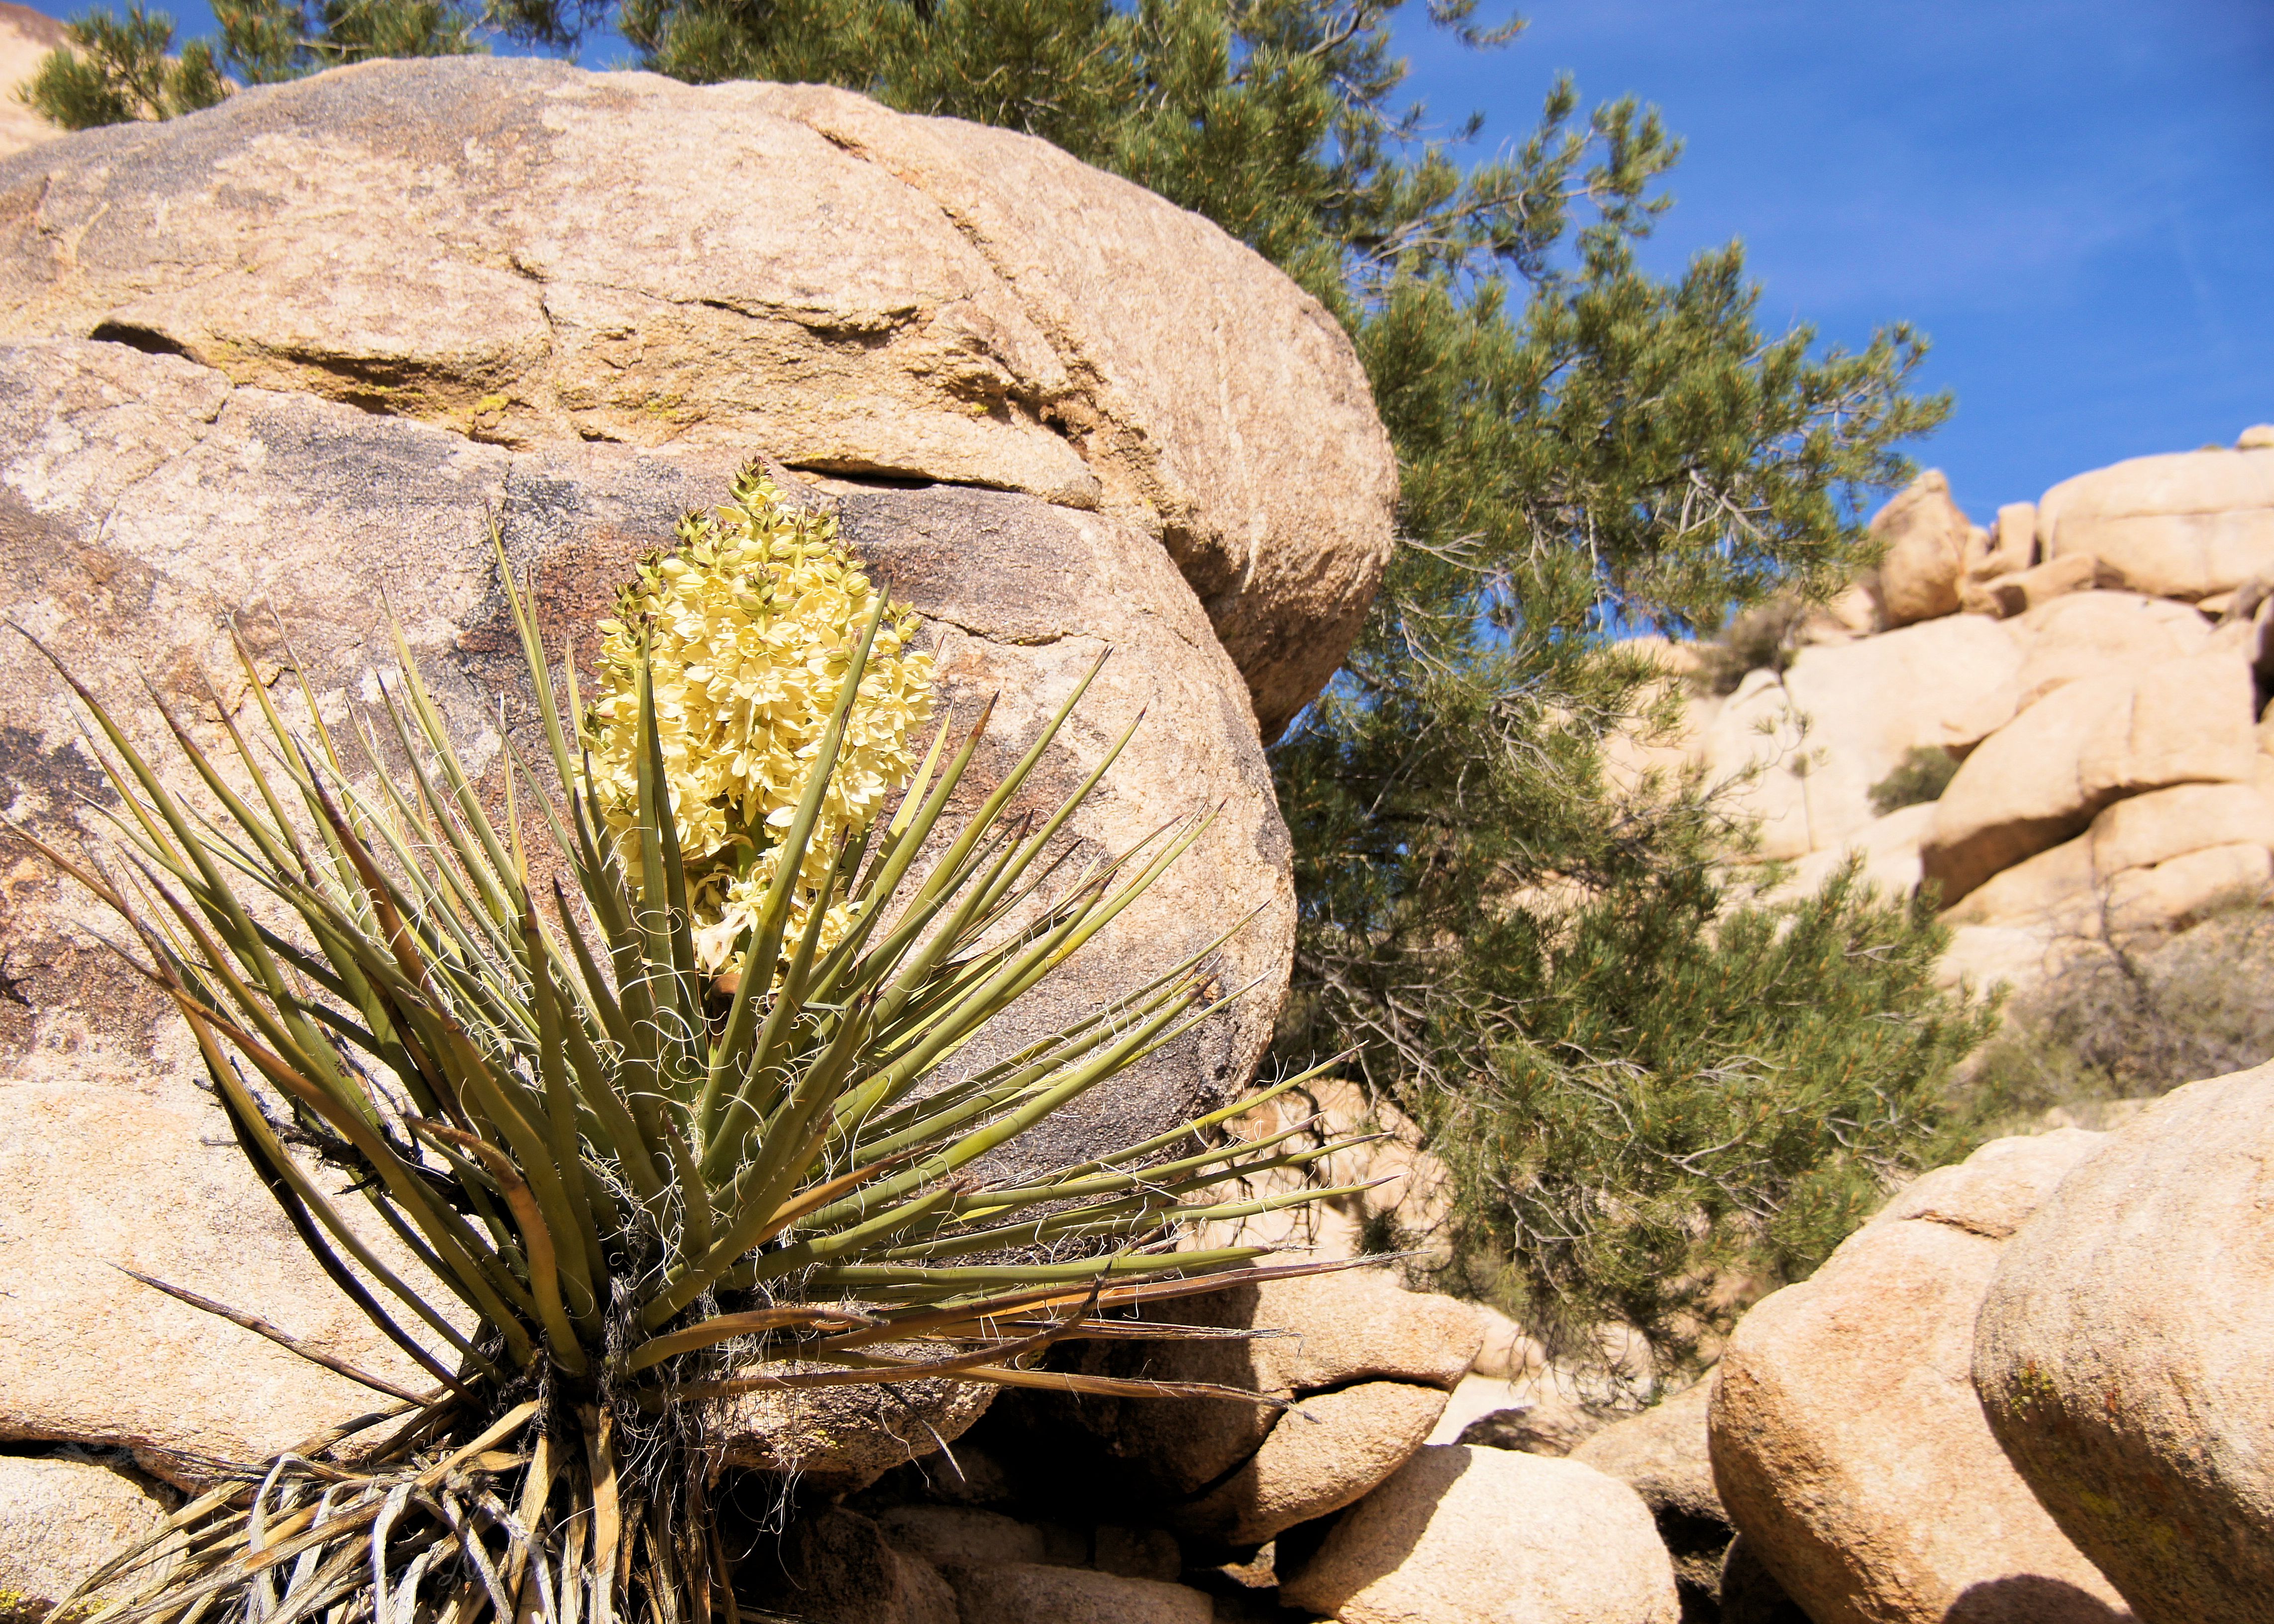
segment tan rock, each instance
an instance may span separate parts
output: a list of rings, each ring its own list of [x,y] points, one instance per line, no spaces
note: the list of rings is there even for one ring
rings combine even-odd
[[[1877,574],[1886,626],[1895,628],[1956,613],[1960,607],[1958,591],[1971,526],[1951,498],[1947,480],[1939,470],[1927,470],[1872,516],[1870,533],[1886,546]]]
[[[2233,444],[2236,450],[2248,450],[2274,448],[2274,425],[2262,424],[2253,425],[2242,431]]]
[[[1637,1415],[1606,1426],[1577,1447],[1570,1457],[1628,1484],[1655,1513],[1669,1512],[1700,1520],[1726,1520],[1713,1479],[1710,1455],[1708,1417],[1715,1379],[1710,1375]]]
[[[2082,552],[2097,555],[2134,590],[2187,600],[2232,589],[2274,562],[2274,453],[2255,449],[2182,453],[2132,459],[2066,480],[2047,492],[2038,505],[2038,537],[2047,560]]]
[[[1686,1611],[1699,1611],[1717,1598],[1731,1530],[1712,1476],[1708,1419],[1714,1379],[1711,1375],[1635,1416],[1611,1423],[1577,1445],[1569,1457],[1629,1485],[1648,1506],[1671,1558]]]
[[[197,669],[228,670],[224,616],[260,629],[273,605],[332,722],[378,697],[387,591],[477,771],[494,768],[496,695],[518,679],[489,563],[486,511],[498,510],[512,559],[536,568],[547,625],[584,625],[678,514],[721,493],[742,454],[660,455],[598,443],[522,453],[327,402],[232,386],[220,372],[119,344],[58,340],[0,348],[0,555],[8,571],[4,610],[53,643],[162,756],[138,687],[145,676],[195,714],[208,748],[224,748]],[[266,1316],[328,1351],[400,1382],[418,1374],[316,1271],[235,1149],[174,1019],[119,980],[80,929],[107,922],[25,853],[10,851],[0,944],[25,1001],[0,1010],[0,1435],[127,1447],[180,1480],[198,1477],[200,1458],[258,1459],[367,1407],[365,1391],[247,1332],[151,1292],[110,1267],[122,1262]],[[847,489],[840,511],[854,544],[924,615],[945,665],[942,695],[967,718],[990,692],[1003,695],[974,783],[991,783],[1103,647],[1117,648],[1037,790],[1069,789],[1142,708],[1152,717],[1069,832],[1089,851],[1120,849],[1175,816],[1223,799],[1225,810],[1182,864],[983,1046],[1029,1040],[1053,1007],[1093,1011],[1105,996],[1191,953],[1259,906],[1263,912],[1225,949],[1225,981],[1264,981],[1243,1004],[1090,1101],[1024,1151],[1053,1165],[1165,1129],[1244,1087],[1277,1009],[1293,920],[1285,834],[1237,677],[1186,583],[1145,530],[1012,492]],[[53,674],[14,636],[0,640],[0,736],[13,817],[75,842],[75,794],[97,788]],[[141,1199],[153,1187],[172,1192],[192,1223]]]
[[[997,1395],[989,1387],[928,1379],[883,1387],[847,1387],[801,1392],[758,1391],[742,1395],[718,1406],[712,1423],[723,1462],[730,1466],[797,1476],[817,1491],[847,1493],[866,1487],[893,1468],[932,1454],[944,1444],[951,1444],[979,1420]]]
[[[2028,570],[2040,561],[2037,551],[2037,505],[2031,502],[2003,504],[1998,510],[1996,530],[1998,560],[2006,568],[1997,573]]]
[[[2061,1533],[2007,1461],[1975,1401],[1970,1380],[1974,1319],[2006,1241],[2102,1136],[2071,1131],[1992,1142],[1963,1163],[1919,1178],[1804,1282],[1766,1297],[1741,1320],[1724,1353],[1710,1418],[1713,1467],[1721,1501],[1748,1548],[1817,1624],[1936,1624],[1967,1616],[2028,1618],[2037,1624],[2103,1624],[2125,1616],[2120,1598]]]
[[[2140,669],[2165,661],[2202,653],[2210,646],[2210,633],[2199,614],[2187,605],[2112,590],[2064,597],[2040,603],[2025,613],[2012,630],[2028,651],[2014,679],[2018,707],[2023,709],[2068,681]],[[2064,567],[2069,560],[2057,560],[2046,569]]]
[[[1545,1345],[1507,1315],[1485,1304],[1472,1304],[1482,1327],[1481,1343],[1471,1366],[1472,1376],[1509,1380],[1527,1377],[1543,1367],[1547,1360]]]
[[[1493,1449],[1428,1447],[1340,1520],[1311,1560],[1280,1586],[1283,1601],[1359,1624],[1675,1624],[1680,1614],[1671,1564],[1645,1506],[1632,1490],[1592,1469],[1569,1461]]]
[[[1919,846],[1934,823],[1934,803],[1930,801],[1900,808],[1864,826],[1861,831],[1834,846],[1813,852],[1793,865],[1787,879],[1775,888],[1760,892],[1764,901],[1815,895],[1828,877],[1853,857],[1862,857],[1861,879],[1886,896],[1907,897],[1917,888],[1923,871]]]
[[[828,1506],[790,1517],[779,1538],[742,1560],[736,1571],[737,1590],[743,1601],[814,1624],[959,1624],[958,1595],[931,1564],[892,1543],[876,1522],[842,1507]]]
[[[1183,1585],[1064,1567],[1009,1564],[959,1570],[953,1576],[962,1619],[994,1624],[1212,1624],[1215,1605],[1206,1593]]]
[[[560,64],[479,56],[361,64],[235,99],[195,119],[117,129],[19,156],[7,184],[39,199],[0,242],[0,336],[102,335],[184,355],[243,384],[306,393],[516,447],[578,439],[772,455],[794,468],[988,486],[1110,515],[1168,549],[1244,675],[1267,738],[1315,694],[1356,633],[1390,546],[1396,468],[1353,350],[1333,318],[1261,259],[1204,220],[1028,137],[951,120],[910,117],[827,87],[729,84],[697,88],[655,76],[586,73]]]
[[[2006,617],[2016,617],[2059,598],[2102,588],[2119,587],[2121,578],[2092,554],[2072,554],[2029,569],[1992,578],[1977,589],[1981,611]],[[1976,601],[1966,605],[1975,609]]]
[[[1225,1482],[1173,1514],[1175,1526],[1227,1546],[1254,1546],[1298,1524],[1339,1510],[1357,1501],[1395,1472],[1421,1447],[1448,1402],[1446,1390],[1397,1381],[1368,1381],[1307,1397],[1283,1414],[1255,1455]]]
[[[1953,925],[2044,925],[2068,932],[2094,932],[2105,924],[2120,930],[2169,929],[2223,900],[2252,895],[2266,878],[2267,859],[2249,856],[2274,846],[2274,805],[2255,784],[2183,785],[2119,801],[2096,816],[2088,832],[1999,873],[1945,914]]]
[[[2254,692],[2248,665],[2236,651],[2214,650],[2202,655],[2160,663],[2132,675],[2115,674],[2070,681],[2032,705],[1969,755],[1938,802],[1934,827],[1922,845],[1923,877],[1940,884],[1946,903],[1954,903],[1999,871],[2080,833],[2102,808],[2131,794],[2184,783],[2249,783],[2255,776]]]
[[[2120,932],[2183,929],[2221,909],[2263,901],[2274,877],[2274,857],[2263,844],[2238,844],[2215,846],[2187,853],[2157,864],[2128,869],[2114,876],[2109,886],[2110,929]]]
[[[1184,1323],[1274,1329],[1285,1334],[1253,1340],[1177,1342],[1117,1342],[1090,1344],[1079,1357],[1078,1368],[1087,1372],[1123,1377],[1201,1380],[1254,1390],[1282,1400],[1382,1380],[1449,1391],[1466,1372],[1481,1341],[1481,1328],[1471,1306],[1449,1297],[1405,1291],[1388,1270],[1375,1268],[1261,1282],[1177,1303],[1165,1317]],[[1029,1396],[1045,1437],[1086,1440],[1151,1494],[1186,1500],[1227,1478],[1258,1452],[1284,1417],[1269,1408],[1221,1402],[1182,1405],[1149,1398]],[[1429,1432],[1426,1423],[1413,1439],[1415,1446]]]
[[[1785,673],[1753,672],[1719,705],[1693,703],[1686,747],[1668,756],[1688,756],[1722,789],[1733,808],[1758,821],[1760,858],[1788,862],[1843,848],[1874,823],[1870,792],[1916,748],[1968,748],[2012,718],[2017,704],[2013,685],[2028,645],[2009,628],[1984,617],[1962,614],[1842,644],[1803,647]]]
[[[1944,921],[1954,927],[2039,927],[2065,931],[2090,930],[2100,903],[2093,862],[2091,838],[2088,832],[2032,855],[1991,877],[1944,913]]]
[[[67,43],[63,24],[55,18],[10,0],[0,0],[0,159],[66,133],[44,119],[21,101],[19,94],[36,72],[49,54]]]
[[[96,1460],[60,1456],[0,1455],[0,1611],[11,1617],[37,1617],[114,1556],[160,1532],[170,1510],[131,1477]]]
[[[2209,847],[2240,844],[2274,848],[2274,804],[2253,784],[2203,784],[2180,786],[2138,795],[2115,803],[2096,816],[2090,832],[2092,870],[2104,882],[2126,869],[2147,867]]]
[[[2148,1107],[2074,1169],[2000,1258],[1981,1309],[1972,1367],[1990,1427],[2044,1507],[2145,1621],[2274,1620],[2274,1544],[2267,1538],[2274,1492],[2274,1392],[2265,1350],[2274,1337],[2274,1066],[2186,1086]]]
[[[1040,1563],[1047,1560],[1047,1541],[1043,1529],[998,1513],[970,1507],[914,1504],[892,1507],[879,1514],[876,1520],[885,1539],[898,1549],[941,1568],[1010,1562]]]

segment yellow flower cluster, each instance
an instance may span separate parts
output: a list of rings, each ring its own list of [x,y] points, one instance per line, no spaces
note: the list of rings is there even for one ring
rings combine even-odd
[[[633,884],[643,886],[637,830],[638,660],[644,636],[665,772],[686,874],[698,960],[708,973],[742,972],[739,939],[749,927],[779,864],[779,844],[804,792],[843,679],[876,602],[877,587],[838,535],[835,519],[784,502],[780,490],[755,465],[743,471],[725,507],[681,522],[679,546],[644,560],[635,582],[620,592],[616,618],[600,623],[599,695],[584,721],[594,791]],[[893,605],[878,631],[801,874],[787,942],[795,942],[843,839],[856,838],[914,772],[910,738],[931,716],[932,658],[908,650],[918,624],[905,605]],[[853,921],[846,904],[835,903],[822,929],[824,948],[840,939]]]

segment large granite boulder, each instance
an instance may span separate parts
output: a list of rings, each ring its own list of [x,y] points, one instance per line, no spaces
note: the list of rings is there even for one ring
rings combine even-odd
[[[98,130],[0,160],[0,337],[89,336],[189,357],[240,385],[302,394],[447,427],[463,439],[520,448],[580,440],[681,450],[764,448],[792,468],[983,486],[1113,519],[1175,558],[1247,684],[1266,738],[1314,695],[1355,633],[1390,545],[1396,466],[1351,344],[1327,312],[1255,254],[1205,221],[1031,138],[951,120],[907,117],[836,89],[742,83],[697,88],[649,74],[584,72],[556,63],[468,57],[368,64],[242,94],[187,119]]]
[[[2130,795],[2185,784],[2250,783],[2255,776],[2255,689],[2248,658],[2240,648],[2217,646],[2143,668],[2069,680],[2037,701],[1971,751],[1938,801],[1934,824],[1921,847],[1924,876],[1940,884],[1945,904],[1954,904],[1994,875],[2082,832],[2102,808]]]
[[[515,686],[518,659],[489,557],[488,515],[498,515],[514,567],[535,570],[543,622],[590,654],[590,624],[638,554],[667,537],[674,515],[719,497],[749,446],[654,449],[593,441],[514,448],[308,395],[237,384],[217,369],[114,342],[65,339],[0,345],[0,548],[8,614],[57,648],[157,750],[147,680],[210,748],[222,747],[220,711],[247,707],[224,637],[231,616],[260,648],[260,677],[292,710],[294,658],[335,726],[393,671],[380,597],[391,599],[475,770],[495,774],[499,694]],[[0,937],[11,996],[0,1008],[0,1436],[123,1446],[180,1482],[200,1479],[211,1459],[261,1456],[367,1407],[368,1394],[252,1335],[147,1289],[111,1267],[122,1263],[265,1315],[295,1335],[397,1382],[419,1379],[318,1274],[234,1147],[178,1022],[119,970],[85,928],[107,929],[97,909],[11,845]],[[1288,969],[1293,911],[1286,843],[1242,681],[1171,559],[1141,525],[1011,491],[836,483],[810,500],[836,502],[849,538],[924,616],[947,703],[965,718],[1001,695],[974,785],[990,784],[1103,650],[1116,650],[1034,793],[1067,790],[1141,710],[1149,719],[1068,833],[1082,853],[1118,849],[1183,812],[1222,807],[1199,846],[993,1038],[1009,1043],[1171,965],[1254,913],[1222,955],[1225,987],[1255,986],[1228,1011],[1053,1124],[1024,1155],[1058,1160],[1156,1132],[1237,1094],[1267,1041]],[[75,842],[84,796],[102,794],[56,678],[14,634],[0,635],[0,773],[11,816]],[[902,1457],[933,1447],[926,1428],[901,1419]]]
[[[2046,559],[2086,553],[2114,569],[2130,590],[2173,598],[2197,599],[2232,590],[2274,563],[2274,451],[2255,448],[2191,452],[2135,458],[2073,477],[2052,487],[2037,503],[2037,534]]]
[[[1712,1466],[1721,1500],[1745,1547],[1817,1624],[1951,1624],[1954,1620],[2105,1624],[2127,1617],[2122,1599],[2047,1515],[1993,1438],[1972,1386],[1975,1318],[2004,1248],[2058,1182],[2105,1137],[2070,1128],[2036,1138],[2000,1139],[1911,1184],[1806,1281],[1769,1295],[1740,1321],[1724,1353],[1710,1416]]]
[[[2252,1624],[2274,1616],[2274,1065],[2181,1087],[2147,1108],[2076,1166],[1999,1258],[1980,1311],[1972,1373],[1999,1443],[2059,1526],[2143,1620],[2157,1624],[2217,1620]]]

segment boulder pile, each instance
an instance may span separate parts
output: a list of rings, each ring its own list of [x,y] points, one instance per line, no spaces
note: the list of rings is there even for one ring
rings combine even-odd
[[[1810,888],[1853,853],[1880,887],[1903,892],[1933,881],[1956,933],[1945,965],[1950,976],[2029,984],[2095,936],[2181,928],[2225,904],[2261,895],[2274,872],[2274,746],[2258,726],[2274,680],[2274,428],[2248,430],[2233,447],[2138,458],[2062,482],[2037,501],[2001,508],[1992,528],[1972,523],[1938,471],[1924,474],[1871,519],[1882,560],[1845,598],[1804,620],[1790,645],[1724,695],[1695,694],[1686,741],[1670,752],[1735,785],[1737,800],[1761,820],[1763,857],[1795,864],[1794,886]],[[1697,651],[1671,647],[1669,665],[1696,671]],[[1932,777],[1905,791],[1904,774]]]

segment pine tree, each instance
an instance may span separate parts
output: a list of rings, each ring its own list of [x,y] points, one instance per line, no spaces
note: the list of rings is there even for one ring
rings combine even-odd
[[[479,18],[460,0],[217,0],[213,9],[221,28],[220,41],[190,41],[175,56],[173,21],[135,4],[124,19],[107,11],[90,11],[66,27],[71,44],[49,53],[19,92],[20,99],[48,120],[72,132],[115,124],[169,118],[217,104],[230,93],[231,85],[275,83],[333,66],[374,58],[466,54],[485,49],[474,34]]]
[[[70,44],[50,52],[18,93],[20,99],[49,121],[73,131],[125,122],[166,118],[217,103],[228,94],[209,45],[194,41],[173,56],[174,26],[169,16],[147,13],[138,3],[123,19],[108,11],[90,11],[65,27]]]

